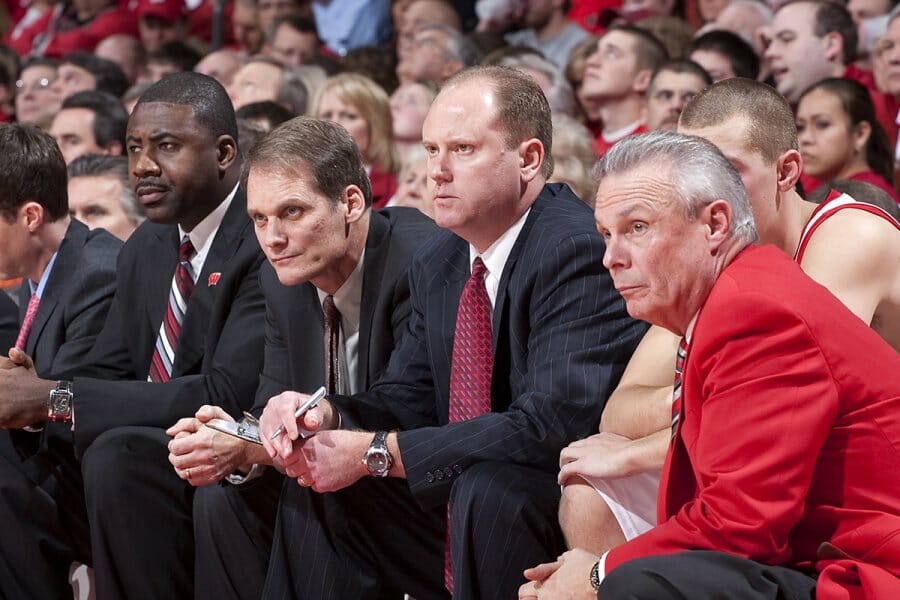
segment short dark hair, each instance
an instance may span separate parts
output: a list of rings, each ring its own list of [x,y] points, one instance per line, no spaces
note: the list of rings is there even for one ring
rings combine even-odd
[[[687,59],[678,59],[665,62],[655,69],[651,78],[650,88],[653,88],[653,82],[659,73],[664,72],[669,72],[679,74],[692,74],[704,81],[707,86],[711,85],[713,82],[708,72],[695,62]]]
[[[230,99],[223,86],[212,77],[190,71],[168,74],[147,89],[141,96],[135,106],[135,110],[143,104],[157,102],[191,106],[193,111],[194,118],[207,132],[211,137],[216,138],[221,135],[230,135],[237,143],[238,133],[234,109]]]
[[[263,101],[246,104],[235,111],[236,118],[254,121],[266,121],[270,124],[266,129],[268,131],[289,120],[295,116],[291,111],[282,105],[272,101]]]
[[[545,95],[534,79],[512,68],[500,66],[477,66],[466,69],[454,75],[444,84],[443,89],[478,79],[484,80],[492,86],[497,104],[497,122],[504,133],[508,150],[528,139],[535,138],[541,142],[544,148],[544,158],[541,168],[542,175],[547,178],[553,173],[552,142],[552,124],[550,107]]]
[[[813,33],[820,38],[831,32],[836,32],[843,38],[843,47],[842,62],[846,65],[852,64],[856,59],[858,40],[857,27],[851,15],[845,6],[829,0],[800,0],[815,4],[817,8],[813,25]]]
[[[28,201],[35,201],[43,207],[52,222],[68,215],[68,207],[66,165],[59,147],[51,136],[31,124],[14,123],[0,125],[0,217],[12,223],[19,208]]]
[[[95,89],[119,98],[123,95],[129,85],[127,78],[119,65],[109,60],[98,57],[93,54],[85,52],[74,52],[64,56],[59,63],[60,66],[68,64],[78,67],[87,71],[96,79]]]
[[[80,108],[90,110],[94,115],[92,131],[97,144],[102,147],[106,147],[113,142],[119,142],[124,153],[127,124],[129,116],[121,101],[113,95],[99,91],[94,90],[79,92],[65,99],[60,109],[71,109]]]
[[[646,69],[654,70],[663,62],[669,59],[668,51],[663,43],[654,34],[647,30],[636,26],[623,24],[617,24],[609,28],[606,32],[619,31],[631,35],[635,42],[634,47],[634,51],[637,58],[637,64],[640,70]]]
[[[759,72],[759,58],[751,46],[742,38],[733,32],[722,30],[712,30],[696,38],[689,46],[687,50],[687,56],[697,50],[704,50],[718,53],[727,58],[736,76],[752,79],[756,78]]]
[[[282,25],[286,25],[292,29],[301,33],[313,34],[319,39],[317,28],[314,20],[308,17],[299,15],[288,14],[279,16],[274,19],[265,33],[267,43],[272,43],[278,30]]]
[[[192,71],[202,57],[200,53],[192,47],[180,41],[172,41],[164,44],[148,55],[147,62],[166,63],[175,65],[180,71]]]
[[[310,174],[314,187],[336,204],[347,186],[354,185],[361,189],[367,206],[371,206],[372,198],[371,187],[356,143],[346,130],[333,122],[308,116],[300,116],[284,123],[269,133],[251,149],[242,176],[242,185],[246,191],[248,176],[253,169],[300,176],[301,172]]]

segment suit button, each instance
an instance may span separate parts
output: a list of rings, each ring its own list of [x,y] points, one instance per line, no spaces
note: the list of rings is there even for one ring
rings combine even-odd
[[[439,481],[443,479],[444,477],[444,472],[440,469],[436,469],[434,472],[434,477]]]
[[[434,481],[434,477],[432,473],[431,472],[427,472],[425,476],[425,479],[427,483],[431,483]]]
[[[448,466],[449,467],[445,467],[443,471],[447,478],[451,478],[452,477],[454,473],[453,469],[452,469]]]
[[[462,468],[458,464],[453,466],[453,471],[458,475],[462,473]]]

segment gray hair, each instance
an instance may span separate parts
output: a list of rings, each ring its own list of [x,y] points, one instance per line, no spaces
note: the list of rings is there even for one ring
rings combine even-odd
[[[505,57],[500,61],[500,65],[515,68],[525,68],[542,73],[547,76],[551,83],[549,89],[544,90],[553,115],[563,115],[574,116],[576,105],[574,93],[571,86],[559,68],[553,63],[535,53],[524,53]]]
[[[68,180],[78,177],[106,177],[119,180],[122,188],[121,204],[128,219],[136,225],[140,225],[146,218],[142,208],[138,202],[134,191],[131,186],[128,167],[128,159],[123,156],[89,154],[77,158],[67,166]]]
[[[594,174],[599,183],[608,175],[629,172],[649,164],[654,165],[657,173],[668,167],[670,180],[684,206],[687,218],[691,220],[696,218],[701,208],[719,199],[724,199],[731,207],[733,219],[731,227],[733,235],[750,243],[756,242],[758,238],[748,195],[739,174],[715,145],[705,139],[673,132],[655,132],[628,137],[616,143],[605,155],[595,168]]]
[[[465,68],[477,64],[481,59],[481,53],[476,45],[467,37],[458,30],[446,25],[435,23],[424,23],[416,31],[416,35],[429,30],[437,30],[447,34],[447,40],[444,50],[447,57],[452,60],[459,60]]]
[[[900,3],[892,8],[888,14],[888,18],[885,28],[889,27],[892,22],[900,16]]]

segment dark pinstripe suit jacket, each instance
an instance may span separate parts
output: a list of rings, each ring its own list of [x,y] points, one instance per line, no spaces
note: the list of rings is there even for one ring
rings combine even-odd
[[[193,415],[202,404],[217,404],[236,417],[251,405],[262,366],[264,329],[264,300],[258,284],[259,269],[264,258],[246,211],[246,200],[242,190],[238,190],[217,232],[191,296],[179,338],[171,380],[163,385],[145,382],[160,324],[166,311],[170,285],[178,259],[178,226],[144,222],[120,252],[116,295],[107,320],[90,356],[90,366],[74,374],[75,424],[74,439],[77,452],[83,453],[98,435],[115,426],[136,425],[167,428],[182,417]]]
[[[401,429],[399,445],[410,489],[425,508],[446,503],[453,480],[468,467],[481,461],[507,461],[556,472],[560,450],[569,442],[596,431],[600,414],[646,326],[629,318],[623,301],[601,263],[605,245],[596,231],[590,210],[564,185],[547,185],[535,202],[503,270],[493,313],[494,366],[492,384],[493,412],[469,421],[448,425],[449,377],[457,308],[461,292],[470,272],[468,243],[450,232],[442,232],[416,254],[411,271],[412,311],[407,334],[393,354],[386,373],[368,393],[334,400],[348,424],[370,429]]]
[[[4,292],[0,290],[0,354],[4,353],[15,343],[19,328],[18,307],[8,295]]]

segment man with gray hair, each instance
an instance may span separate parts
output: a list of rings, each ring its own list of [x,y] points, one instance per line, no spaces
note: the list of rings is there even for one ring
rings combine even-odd
[[[403,83],[424,80],[432,81],[439,86],[456,73],[469,66],[476,64],[480,58],[480,53],[473,43],[460,32],[446,25],[434,23],[421,25],[416,33],[408,54],[401,59],[397,67],[397,77]]]
[[[675,369],[670,443],[660,485],[657,527],[599,556],[579,548],[524,573],[533,582],[521,587],[519,598],[682,598],[686,597],[811,598],[892,597],[900,587],[900,561],[896,543],[900,522],[900,358],[891,347],[777,247],[753,245],[757,237],[747,193],[736,170],[715,146],[702,138],[661,132],[625,139],[610,150],[597,168],[599,187],[594,219],[607,244],[603,260],[633,316],[661,326],[681,337]],[[570,455],[571,462],[588,458]]]
[[[102,227],[125,242],[134,231],[146,218],[129,181],[128,159],[124,156],[92,155],[79,156],[68,167],[68,197],[70,214],[86,224],[91,229]]]

